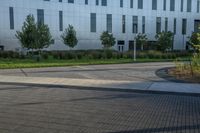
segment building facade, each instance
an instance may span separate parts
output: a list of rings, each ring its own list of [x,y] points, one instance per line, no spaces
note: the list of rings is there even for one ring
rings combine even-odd
[[[197,31],[200,20],[200,0],[0,0],[0,49],[9,50],[20,50],[20,43],[15,36],[17,30],[20,30],[28,14],[33,14],[37,22],[48,24],[55,43],[48,48],[50,50],[66,50],[69,48],[64,45],[60,37],[64,30],[69,24],[73,25],[77,32],[78,44],[75,49],[101,49],[102,47],[99,37],[103,31],[107,31],[112,32],[116,40],[115,50],[124,51],[134,48],[132,46],[134,37],[139,33],[145,33],[150,41],[155,41],[155,34],[162,31],[170,31],[174,33],[174,40],[173,49],[186,49],[186,43],[192,32]]]

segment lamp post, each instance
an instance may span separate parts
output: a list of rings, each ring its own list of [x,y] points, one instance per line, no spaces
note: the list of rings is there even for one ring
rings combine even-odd
[[[134,61],[136,61],[136,54],[137,50],[136,52],[136,47],[137,41],[136,43],[137,38],[136,40],[137,33],[135,36],[134,47]]]

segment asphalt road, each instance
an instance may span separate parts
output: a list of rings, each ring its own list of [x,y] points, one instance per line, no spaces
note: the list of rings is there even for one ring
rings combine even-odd
[[[10,85],[0,84],[0,133],[168,133],[200,133],[200,97],[186,96],[180,95],[158,94],[141,93],[112,91],[79,89],[64,88],[42,87],[19,85]]]
[[[19,69],[5,70],[0,70],[0,75],[15,76],[39,77],[53,77],[66,78],[87,79],[95,79],[112,80],[116,80],[137,81],[142,81],[140,82],[149,81],[166,81],[156,76],[155,72],[159,69],[163,68],[164,67],[170,67],[174,66],[174,63],[166,62],[164,63],[137,63],[127,64],[107,65],[97,65],[83,66],[63,67],[42,68]]]

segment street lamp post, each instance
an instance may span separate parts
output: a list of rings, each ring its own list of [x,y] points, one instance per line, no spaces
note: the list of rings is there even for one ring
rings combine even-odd
[[[137,34],[135,35],[134,48],[134,61],[136,61],[136,51],[137,53],[136,48],[136,43],[137,45],[136,38]]]

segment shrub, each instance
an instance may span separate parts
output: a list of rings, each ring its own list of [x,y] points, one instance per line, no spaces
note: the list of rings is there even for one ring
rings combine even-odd
[[[43,59],[47,60],[49,57],[49,53],[42,53],[41,55]]]

